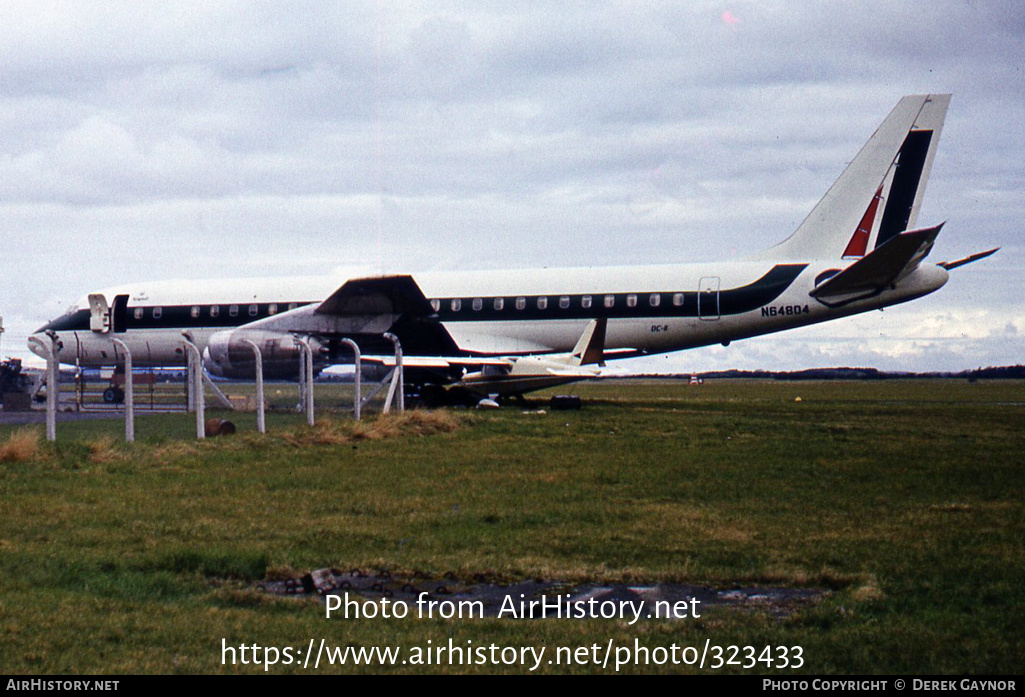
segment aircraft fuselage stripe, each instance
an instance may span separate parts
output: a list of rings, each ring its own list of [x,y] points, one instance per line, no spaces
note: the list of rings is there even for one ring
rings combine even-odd
[[[699,316],[698,291],[640,291],[625,293],[606,293],[551,295],[454,297],[434,298],[431,302],[437,307],[436,318],[442,322],[532,321],[603,318],[618,319],[645,318],[682,318]],[[124,319],[124,330],[167,329],[236,328],[271,315],[271,304],[284,309],[291,304],[287,301],[238,306],[236,315],[229,314],[229,304],[220,304],[217,316],[210,316],[212,305],[144,306],[132,305]],[[775,266],[762,277],[747,285],[718,291],[718,314],[725,316],[743,314],[771,303],[783,293],[808,265],[804,264],[783,264]],[[58,319],[43,327],[55,331],[89,331],[90,310],[83,309]],[[310,305],[312,301],[292,302],[291,307]],[[496,301],[501,299],[501,309],[496,309]]]

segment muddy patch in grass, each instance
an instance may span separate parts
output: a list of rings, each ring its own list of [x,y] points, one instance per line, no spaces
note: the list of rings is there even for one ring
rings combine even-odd
[[[387,571],[321,569],[299,577],[264,581],[257,588],[274,595],[320,596],[339,613],[345,612],[345,600],[352,602],[350,613],[368,614],[376,610],[364,607],[365,603],[403,605],[409,616],[442,618],[497,617],[516,619],[568,618],[573,619],[612,619],[634,621],[648,619],[684,619],[701,616],[706,609],[724,607],[763,612],[778,618],[785,618],[818,602],[830,593],[824,589],[744,586],[733,588],[719,588],[677,583],[570,583],[549,579],[535,579],[506,582],[480,575],[471,579],[462,579],[451,573],[441,576],[422,574],[393,575]]]

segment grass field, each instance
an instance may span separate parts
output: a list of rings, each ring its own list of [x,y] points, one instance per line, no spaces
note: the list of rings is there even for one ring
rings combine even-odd
[[[251,415],[232,415],[242,433],[196,443],[191,416],[139,416],[137,444],[124,445],[119,420],[61,424],[55,447],[20,429],[0,426],[0,671],[11,673],[261,673],[261,665],[221,665],[221,644],[306,647],[311,639],[341,646],[420,646],[455,641],[506,646],[679,645],[801,646],[805,666],[779,673],[1020,673],[1025,662],[1025,385],[1019,382],[905,381],[840,383],[716,381],[699,386],[669,381],[587,384],[573,390],[586,399],[581,412],[526,413],[516,408],[379,422],[355,433],[341,414],[308,430],[294,414],[273,414],[268,436],[254,434]],[[828,589],[823,601],[789,616],[735,609],[708,610],[700,619],[628,623],[615,620],[328,620],[317,600],[274,597],[256,590],[257,581],[324,567],[382,569],[515,579],[675,581],[729,588],[744,583]],[[527,672],[522,666],[321,666],[317,672]],[[699,672],[694,666],[629,666],[620,672]],[[599,665],[541,666],[540,672],[603,672]],[[732,665],[713,672],[768,672],[762,663],[748,671]],[[313,672],[279,664],[273,673]]]

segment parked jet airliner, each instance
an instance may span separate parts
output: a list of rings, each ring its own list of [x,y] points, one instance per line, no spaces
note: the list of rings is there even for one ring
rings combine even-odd
[[[437,391],[453,385],[480,395],[519,395],[530,390],[595,376],[606,359],[690,349],[780,331],[902,303],[931,293],[946,283],[948,270],[992,254],[994,249],[953,262],[925,263],[942,225],[915,228],[926,184],[951,95],[905,96],[794,233],[779,245],[743,260],[716,263],[366,276],[341,280],[334,277],[165,282],[126,285],[89,294],[65,314],[39,330],[55,332],[61,340],[60,361],[87,366],[120,363],[114,336],[130,345],[135,366],[183,364],[182,330],[190,330],[204,354],[205,368],[215,376],[245,378],[254,374],[254,358],[244,339],[255,340],[262,349],[267,375],[295,377],[300,367],[295,337],[307,337],[315,348],[318,368],[352,359],[341,338],[353,338],[372,362],[388,365],[392,345],[383,338],[386,331],[398,336],[404,350],[407,383]]]

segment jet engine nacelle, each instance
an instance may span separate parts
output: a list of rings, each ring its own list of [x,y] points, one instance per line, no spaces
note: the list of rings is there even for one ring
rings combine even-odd
[[[268,379],[297,379],[300,372],[301,348],[291,333],[271,331],[236,329],[216,333],[211,336],[203,355],[204,365],[208,372],[214,376],[233,379],[253,379],[255,375],[255,354],[247,340],[255,343],[261,351],[264,377]],[[318,372],[327,365],[323,359],[326,349],[316,338],[307,338],[313,351],[314,371]]]

